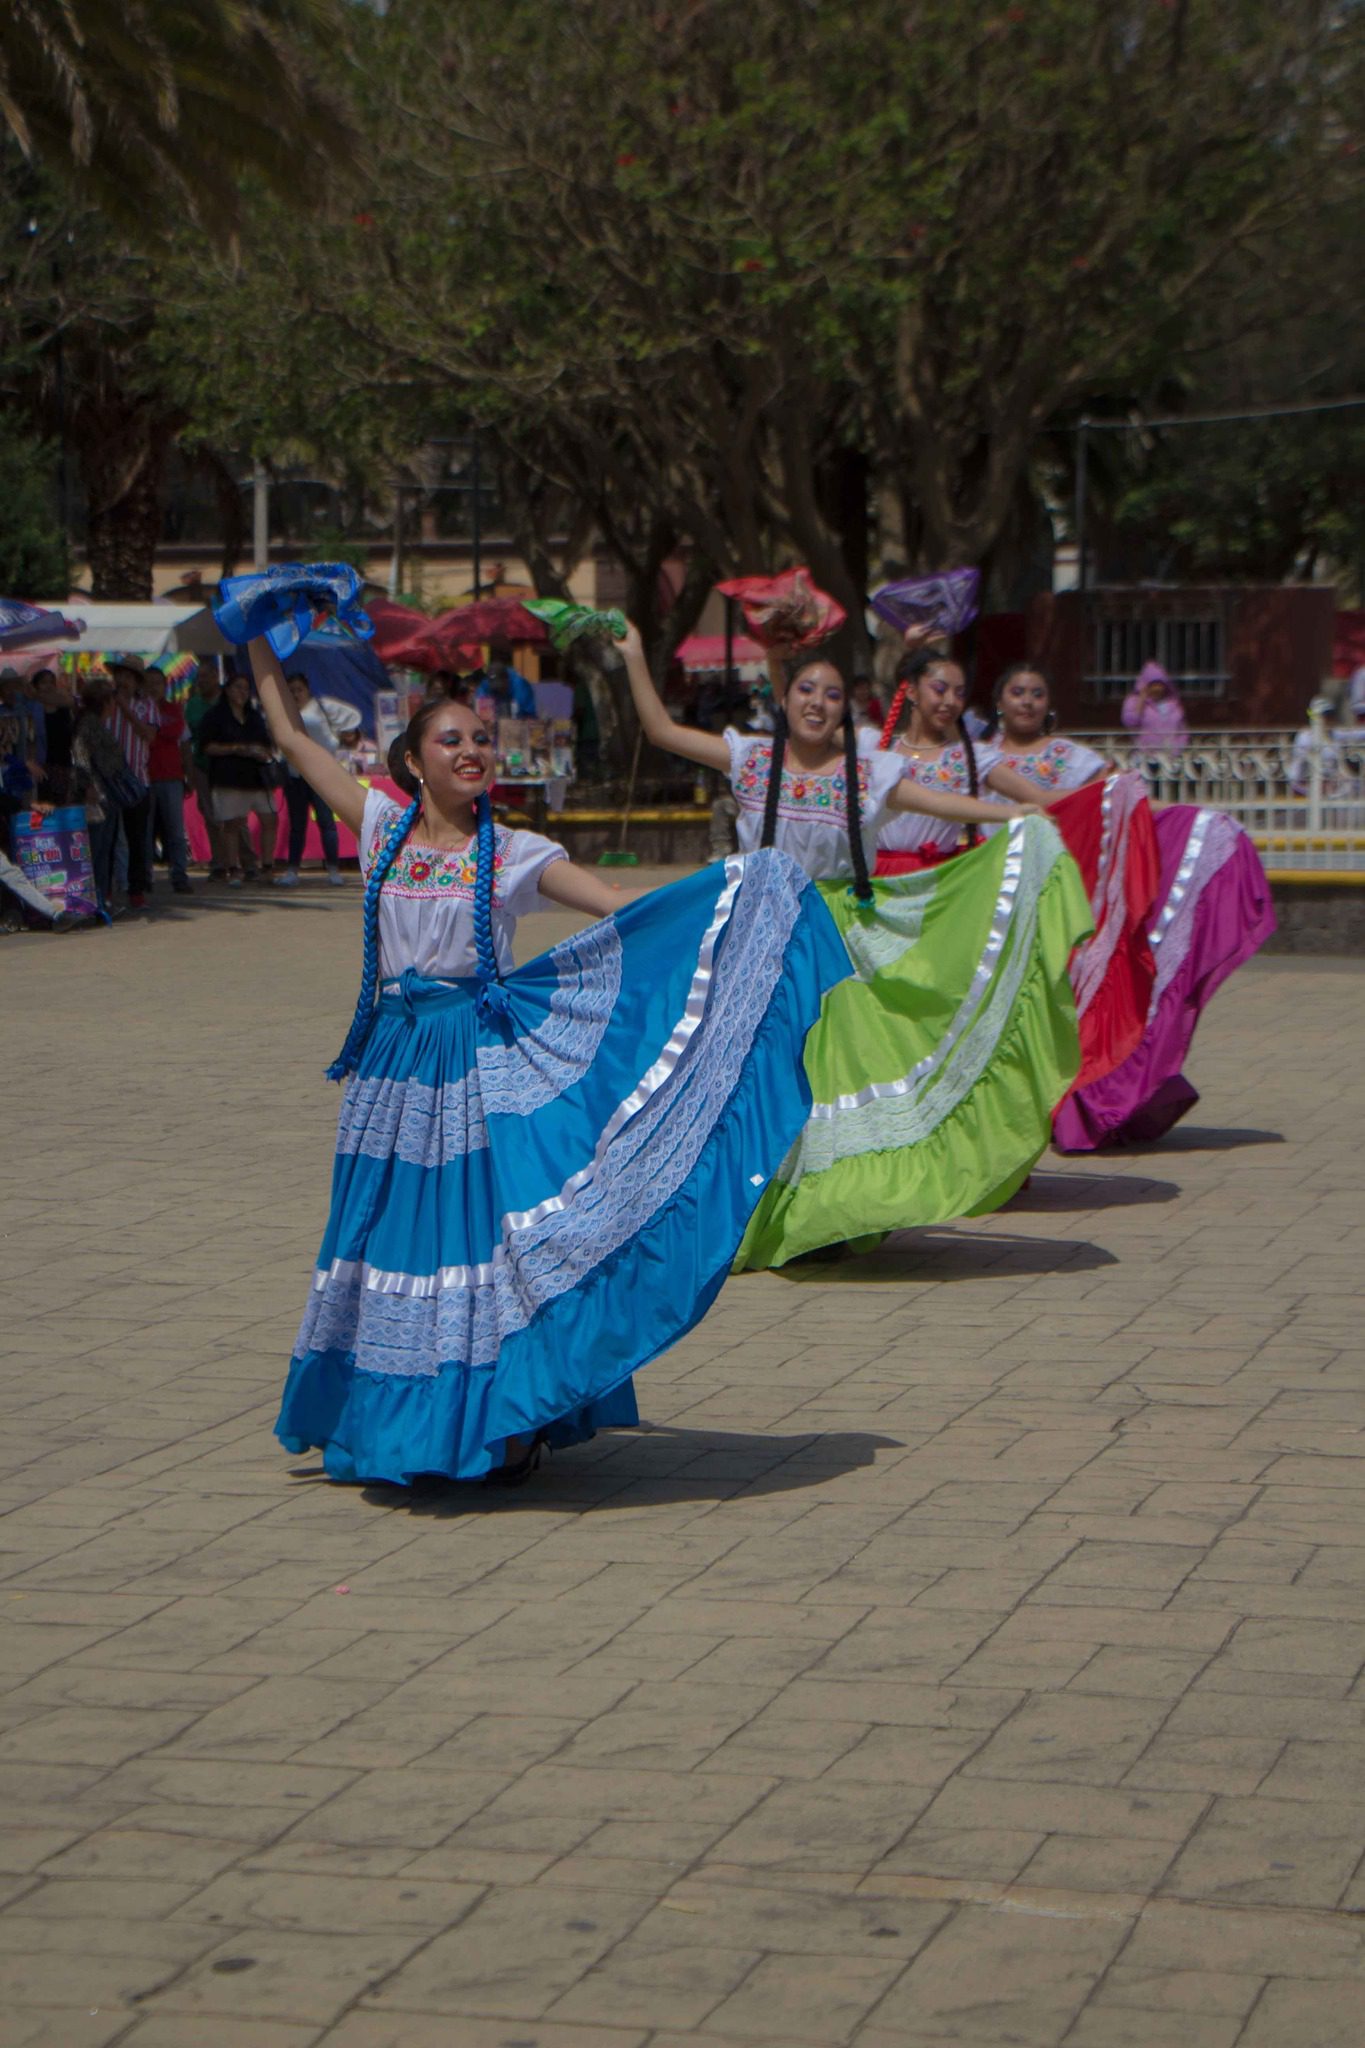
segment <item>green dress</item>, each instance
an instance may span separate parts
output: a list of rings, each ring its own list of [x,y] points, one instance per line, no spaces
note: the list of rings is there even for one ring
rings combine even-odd
[[[772,1267],[843,1240],[862,1248],[892,1229],[927,1226],[993,1210],[1015,1192],[1049,1142],[1052,1116],[1079,1072],[1079,1042],[1068,967],[1072,951],[1093,929],[1082,877],[1049,820],[1017,819],[976,848],[925,871],[876,880],[872,905],[860,907],[842,881],[818,884],[839,926],[853,963],[853,975],[827,994],[803,1055],[814,1102],[806,1127],[759,1204],[736,1258],[735,1271]]]

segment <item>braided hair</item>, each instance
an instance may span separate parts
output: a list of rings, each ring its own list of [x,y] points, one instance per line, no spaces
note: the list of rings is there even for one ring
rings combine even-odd
[[[769,774],[765,797],[765,803],[760,846],[766,848],[774,845],[787,738],[789,729],[784,703],[774,707],[774,727],[771,745]]]
[[[897,684],[879,741],[879,751],[891,750],[910,688],[917,685],[930,668],[951,661],[951,656],[923,648],[902,658],[897,668]],[[970,796],[978,799],[980,787],[979,769],[973,741],[962,717],[956,721],[958,738],[964,752]],[[973,847],[980,843],[980,830],[975,824],[967,825],[968,844]]]
[[[327,1070],[327,1078],[342,1082],[354,1071],[372,1025],[379,970],[378,923],[382,886],[403,844],[414,825],[421,810],[421,784],[408,765],[408,756],[419,757],[422,739],[429,724],[453,700],[440,696],[421,705],[402,734],[391,743],[386,763],[390,777],[412,800],[394,821],[376,851],[366,883],[362,914],[362,977],[355,1013],[342,1050]],[[497,965],[491,915],[496,846],[491,804],[486,791],[480,795],[476,808],[477,842],[474,911],[480,1006],[486,1013],[506,1014],[508,1004]]]
[[[846,825],[854,871],[853,892],[860,903],[870,902],[873,895],[863,839],[856,729],[848,691],[845,685],[842,721],[846,808]],[[789,730],[784,703],[776,709],[760,846],[769,847],[774,844],[786,745]],[[804,670],[827,658],[813,653],[793,669],[788,679],[788,690]]]
[[[362,915],[363,946],[361,983],[355,1011],[343,1048],[325,1072],[330,1080],[343,1081],[354,1071],[372,1025],[378,979],[378,923],[380,896],[385,878],[418,815],[421,803],[419,793],[393,822],[373,859],[365,890]]]
[[[480,986],[477,1003],[485,1016],[507,1016],[511,1005],[498,966],[492,926],[492,907],[496,860],[496,844],[491,801],[486,791],[479,796],[476,809],[477,837],[474,906],[476,953]]]
[[[862,826],[861,799],[856,731],[852,708],[846,693],[842,725],[844,753],[847,829],[854,871],[853,893],[860,904],[870,903],[874,896],[869,876]]]

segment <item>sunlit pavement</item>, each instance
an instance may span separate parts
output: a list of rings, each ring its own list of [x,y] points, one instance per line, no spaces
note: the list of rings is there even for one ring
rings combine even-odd
[[[355,1000],[359,889],[216,892],[98,934],[0,939],[7,1049],[0,1604],[4,2048],[709,2048],[759,2041],[882,2048],[1358,2048],[1365,2035],[1365,1419],[1358,1292],[1365,1236],[1360,968],[1285,958],[1244,969],[1206,1018],[1189,1071],[1205,1096],[1187,1128],[1150,1153],[1045,1163],[1007,1215],[909,1238],[873,1258],[732,1282],[706,1324],[639,1381],[649,1427],[562,1455],[522,1492],[341,1490],[272,1442],[274,1405],[325,1210],[336,1094],[322,1080]],[[566,927],[548,916],[523,927],[524,952]]]

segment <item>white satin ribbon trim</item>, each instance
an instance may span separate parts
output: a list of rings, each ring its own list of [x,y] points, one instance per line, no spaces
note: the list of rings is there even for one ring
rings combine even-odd
[[[1103,982],[1123,930],[1125,915],[1125,883],[1131,820],[1146,792],[1140,778],[1132,773],[1107,777],[1102,800],[1101,842],[1095,888],[1090,902],[1097,930],[1092,938],[1081,948],[1072,963],[1071,977],[1078,1018],[1084,1016]]]
[[[1235,820],[1217,809],[1200,808],[1192,826],[1174,882],[1149,939],[1158,965],[1149,1010],[1149,1018],[1155,1015],[1158,1003],[1188,954],[1194,915],[1205,888],[1232,856],[1244,829]]]
[[[985,1072],[1006,1026],[1034,951],[1038,907],[1045,881],[1064,854],[1059,836],[1049,821],[1032,818],[1010,821],[1005,863],[989,933],[967,994],[944,1037],[912,1071],[897,1081],[870,1084],[857,1092],[817,1106],[775,1178],[788,1188],[844,1159],[870,1152],[897,1150],[919,1142],[946,1121]]]
[[[314,1290],[357,1279],[369,1292],[418,1298],[435,1295],[450,1288],[483,1287],[493,1284],[496,1269],[509,1260],[509,1240],[563,1210],[596,1178],[609,1147],[675,1072],[704,1015],[713,976],[716,947],[730,918],[744,872],[743,856],[731,855],[725,862],[726,880],[700,947],[685,1006],[661,1054],[611,1114],[588,1163],[565,1181],[559,1193],[523,1212],[507,1212],[500,1222],[500,1242],[490,1262],[444,1267],[426,1275],[377,1268],[364,1261],[336,1260],[314,1272]]]
[[[1184,901],[1210,829],[1218,813],[1202,807],[1197,813],[1189,834],[1174,882],[1150,935],[1150,942],[1154,952],[1159,948]]]
[[[1023,867],[1023,819],[1010,821],[1002,876],[987,941],[968,990],[943,1038],[911,1071],[891,1081],[870,1083],[855,1093],[841,1094],[831,1101],[812,1104],[810,1121],[830,1120],[844,1112],[857,1110],[874,1101],[912,1096],[946,1062],[980,1004],[982,995],[993,977],[1009,930]]]

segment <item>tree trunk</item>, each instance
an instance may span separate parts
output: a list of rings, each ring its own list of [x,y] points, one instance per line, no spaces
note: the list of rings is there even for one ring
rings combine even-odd
[[[143,401],[106,391],[99,403],[84,407],[77,421],[80,459],[87,497],[87,558],[93,598],[104,601],[149,602],[154,596],[155,557],[161,529],[161,488],[165,459],[180,423]]]

